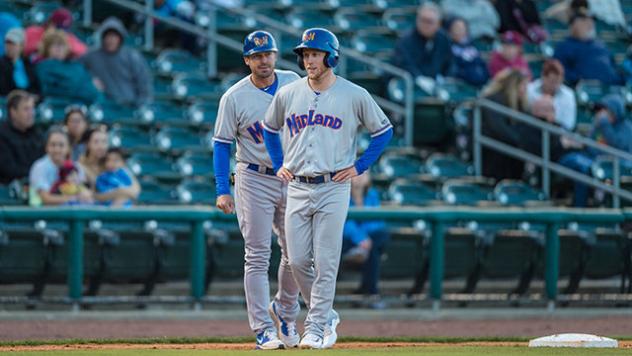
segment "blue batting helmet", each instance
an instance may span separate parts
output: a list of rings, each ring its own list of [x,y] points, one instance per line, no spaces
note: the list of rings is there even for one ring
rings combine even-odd
[[[323,28],[312,28],[304,31],[300,43],[294,48],[294,52],[298,55],[298,64],[301,69],[305,70],[302,58],[303,49],[313,49],[326,52],[324,62],[327,67],[333,68],[337,65],[339,56],[339,42],[336,36],[328,30]]]
[[[276,52],[278,51],[275,39],[271,34],[265,31],[254,31],[246,36],[243,47],[243,56],[249,56],[256,53],[263,52],[269,52],[271,51]]]

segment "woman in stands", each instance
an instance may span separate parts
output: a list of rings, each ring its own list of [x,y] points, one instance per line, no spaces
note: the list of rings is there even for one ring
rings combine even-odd
[[[81,105],[72,105],[67,107],[65,111],[64,124],[69,136],[71,144],[71,157],[73,161],[78,161],[85,151],[85,144],[82,140],[87,131],[89,124],[88,118],[86,116],[86,108]]]
[[[79,61],[70,58],[70,48],[67,37],[64,31],[52,29],[45,34],[39,51],[40,59],[36,67],[36,71],[41,87],[41,93],[43,97],[54,97],[86,104],[91,104],[97,102],[103,97],[94,84],[91,75]]]
[[[93,202],[92,192],[86,190],[78,189],[76,194],[63,194],[60,192],[53,192],[53,188],[60,177],[60,170],[67,162],[70,152],[70,143],[69,138],[65,131],[62,127],[54,126],[48,131],[46,143],[46,155],[35,162],[31,168],[29,176],[29,202],[31,206],[50,205],[62,205],[78,203],[89,204]],[[81,167],[76,167],[79,182],[85,182],[85,175]]]
[[[528,76],[519,70],[508,68],[498,73],[483,92],[483,97],[511,109],[522,112],[527,112],[527,92]],[[520,133],[522,126],[506,116],[487,109],[482,109],[482,133],[486,136],[502,142],[513,147],[520,147],[522,138]],[[524,165],[521,161],[493,150],[483,148],[483,176],[492,177],[498,180],[505,179],[521,179],[523,175]]]
[[[84,136],[85,152],[79,159],[79,163],[86,175],[88,186],[94,191],[96,184],[97,177],[104,172],[104,162],[109,148],[107,127],[103,125],[99,125],[89,129]],[[117,200],[136,200],[141,190],[138,182],[131,172],[127,170],[128,175],[132,178],[132,184],[130,187],[118,188],[102,194],[95,194],[95,200],[102,202]]]

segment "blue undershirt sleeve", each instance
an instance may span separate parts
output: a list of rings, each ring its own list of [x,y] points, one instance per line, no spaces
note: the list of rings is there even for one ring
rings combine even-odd
[[[222,142],[214,141],[213,162],[215,177],[216,192],[217,196],[230,194],[229,174],[230,166],[230,160],[231,144]]]
[[[283,166],[283,153],[281,141],[278,133],[275,133],[265,129],[263,130],[264,142],[267,150],[272,162],[275,173]]]
[[[366,171],[378,158],[387,146],[393,135],[393,130],[394,129],[390,128],[377,136],[372,137],[368,147],[363,154],[359,157],[355,163],[355,167],[358,174],[359,175]]]

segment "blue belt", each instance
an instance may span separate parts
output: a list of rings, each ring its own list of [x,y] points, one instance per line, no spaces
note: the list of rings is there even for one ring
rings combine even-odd
[[[336,172],[334,172],[327,174],[313,177],[305,176],[296,176],[294,177],[294,181],[311,184],[320,184],[328,182],[330,182],[334,176],[335,176]]]
[[[249,169],[257,172],[263,174],[274,176],[276,176],[276,175],[273,169],[263,166],[255,164],[250,163],[247,167]]]

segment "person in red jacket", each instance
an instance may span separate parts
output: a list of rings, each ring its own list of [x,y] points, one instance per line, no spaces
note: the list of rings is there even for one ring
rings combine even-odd
[[[522,37],[518,32],[508,31],[501,35],[501,40],[502,44],[500,49],[493,52],[490,59],[489,66],[489,71],[492,77],[507,68],[516,69],[531,78],[531,72],[527,62],[522,53],[522,47],[523,41]]]
[[[24,49],[24,54],[29,57],[37,53],[45,32],[49,29],[52,28],[60,29],[65,31],[69,42],[71,58],[79,58],[87,52],[87,46],[73,34],[69,31],[73,21],[71,12],[64,8],[59,8],[52,13],[44,26],[29,26],[25,31],[25,35],[26,39]]]

